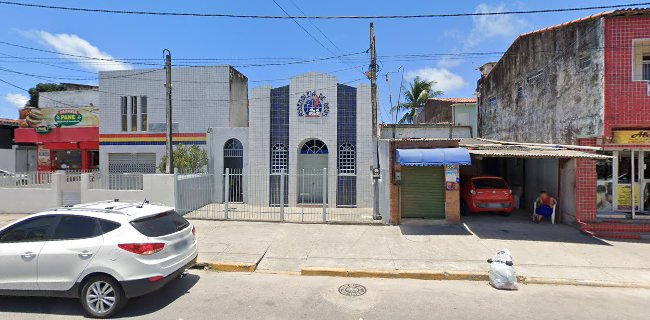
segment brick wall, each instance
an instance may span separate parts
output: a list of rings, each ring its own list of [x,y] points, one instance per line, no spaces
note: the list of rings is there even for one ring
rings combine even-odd
[[[597,184],[596,161],[588,159],[576,159],[576,220],[579,222],[588,222],[596,220],[596,188]],[[578,139],[578,144],[586,146],[596,146],[596,138],[587,138],[585,139]]]
[[[648,96],[648,81],[632,81],[632,44],[634,39],[650,39],[650,17],[614,17],[605,19],[605,97],[604,122],[605,136],[612,136],[612,129],[621,128],[650,128],[650,96]]]

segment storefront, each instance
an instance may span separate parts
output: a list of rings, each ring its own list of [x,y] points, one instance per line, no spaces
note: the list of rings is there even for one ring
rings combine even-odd
[[[24,145],[35,145],[37,149],[37,163],[38,171],[71,170],[92,170],[99,167],[99,144],[98,109],[94,107],[83,107],[81,108],[70,108],[60,109],[56,108],[26,109],[21,112],[20,128],[15,129],[15,142]]]
[[[613,159],[596,163],[597,182],[596,211],[598,217],[607,218],[650,219],[650,130],[614,130],[611,142],[604,144],[604,154],[613,156]]]
[[[459,167],[471,164],[470,155],[466,149],[458,147],[458,140],[438,139],[403,139],[401,140],[380,140],[380,163],[389,168],[390,185],[386,193],[389,199],[388,208],[391,224],[400,224],[403,219],[414,218],[443,220],[449,223],[460,223],[460,182]]]

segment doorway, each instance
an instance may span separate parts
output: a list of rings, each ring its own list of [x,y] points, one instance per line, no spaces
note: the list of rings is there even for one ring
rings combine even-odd
[[[228,201],[242,203],[244,198],[243,195],[243,144],[237,139],[228,139],[224,145],[223,158],[223,174],[226,175],[226,169],[228,169]],[[224,189],[226,181],[224,178]]]
[[[327,177],[323,175],[323,169],[328,168],[328,148],[326,144],[320,140],[316,139],[306,141],[301,147],[298,159],[298,167],[299,179],[298,184],[299,188],[298,203],[305,204],[321,204],[327,201],[326,191],[323,187],[326,182]]]

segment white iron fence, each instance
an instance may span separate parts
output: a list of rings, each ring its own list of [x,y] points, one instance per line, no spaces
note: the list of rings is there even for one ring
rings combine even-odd
[[[21,173],[6,173],[0,174],[0,188],[49,188],[52,182],[52,172],[25,172]]]
[[[373,217],[373,183],[371,175],[342,175],[332,174],[325,170],[304,170],[297,174],[257,172],[232,173],[227,168],[225,174],[177,174],[177,208],[181,213],[193,218],[233,220],[280,221],[324,223],[335,222],[381,223]]]
[[[95,172],[89,176],[89,189],[121,190],[143,190],[143,174],[139,173],[134,173],[116,174]]]

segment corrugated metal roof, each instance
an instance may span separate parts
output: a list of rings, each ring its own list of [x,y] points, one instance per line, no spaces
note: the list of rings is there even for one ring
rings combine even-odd
[[[490,157],[505,157],[528,158],[576,158],[599,159],[608,159],[613,157],[609,156],[588,152],[593,150],[580,151],[575,149],[581,149],[583,146],[542,144],[530,143],[508,142],[471,138],[461,139],[459,145],[469,150],[470,154],[479,155]]]
[[[469,152],[471,154],[492,157],[505,157],[528,158],[575,158],[598,159],[607,159],[612,158],[609,156],[589,153],[580,151],[563,149],[557,150],[535,150],[537,149],[525,150],[499,149],[484,150],[478,149],[470,149]]]

